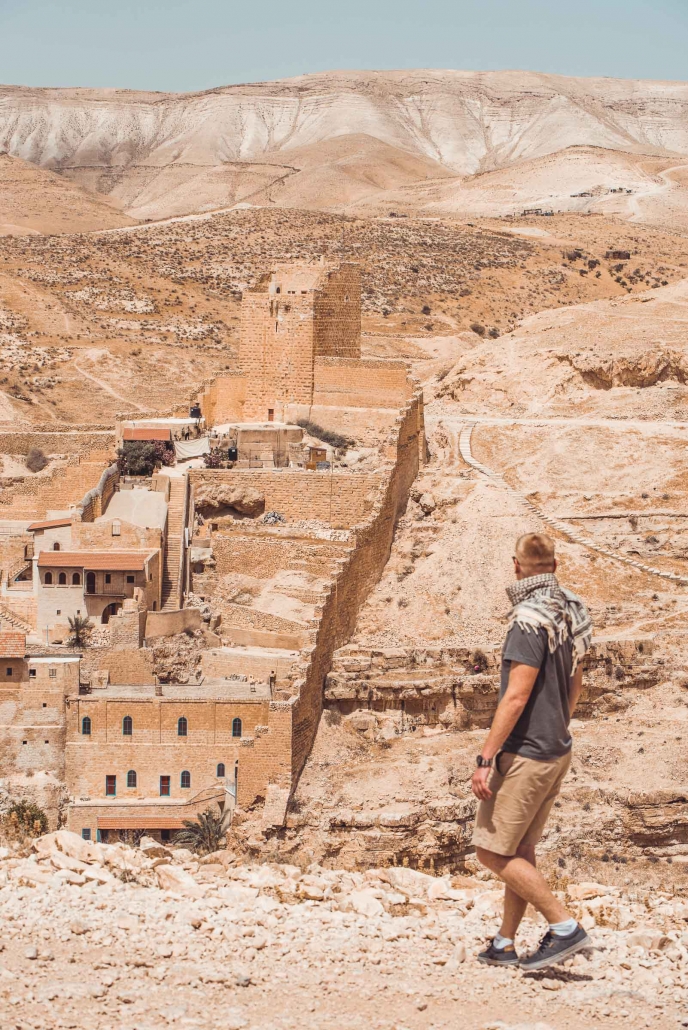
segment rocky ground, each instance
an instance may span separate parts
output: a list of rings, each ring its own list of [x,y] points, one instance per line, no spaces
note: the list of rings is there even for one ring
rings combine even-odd
[[[517,235],[501,220],[479,223],[442,219],[343,216],[316,212],[254,209],[222,213],[189,221],[153,224],[122,231],[0,237],[0,341],[5,344],[0,360],[0,413],[29,420],[101,421],[123,411],[159,410],[185,402],[202,381],[237,363],[240,293],[276,261],[315,260],[322,256],[356,261],[363,267],[364,353],[386,356],[439,357],[438,371],[448,372],[463,354],[483,355],[480,342],[500,338],[533,313],[606,298],[620,298],[675,282],[686,274],[683,240],[668,233],[606,217],[584,219],[563,215],[549,220],[538,236]],[[629,250],[633,260],[624,263],[606,257],[609,247]],[[458,366],[444,387],[452,391],[462,371]]]
[[[229,849],[198,858],[186,849],[170,850],[144,837],[139,848],[88,843],[64,830],[36,840],[30,848],[0,850],[0,1023],[9,1030],[46,1030],[56,1028],[143,1030],[164,1027],[281,1030],[303,1026],[391,1029],[464,1027],[477,1030],[564,1030],[574,1018],[592,1026],[670,1028],[688,1025],[688,903],[670,889],[650,891],[632,886],[624,890],[590,882],[570,883],[561,895],[591,935],[593,946],[559,967],[531,974],[481,967],[474,957],[496,924],[501,891],[485,874],[437,878],[403,867],[355,872],[274,864],[242,865]],[[522,952],[535,945],[542,926],[528,919],[518,944]]]

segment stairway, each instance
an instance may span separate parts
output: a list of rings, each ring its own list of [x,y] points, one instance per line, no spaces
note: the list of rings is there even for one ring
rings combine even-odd
[[[179,478],[172,478],[170,482],[170,496],[168,506],[167,531],[162,586],[162,611],[178,610],[181,602],[182,543],[184,530],[184,504],[187,481],[186,476]]]

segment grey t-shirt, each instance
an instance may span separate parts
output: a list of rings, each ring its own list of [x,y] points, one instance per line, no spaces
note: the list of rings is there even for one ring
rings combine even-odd
[[[570,719],[569,690],[572,669],[573,643],[570,638],[552,653],[549,649],[547,631],[543,629],[526,631],[515,624],[508,632],[502,652],[500,701],[506,691],[512,662],[522,663],[540,670],[527,704],[512,732],[503,746],[503,751],[542,761],[561,757],[572,748],[572,740],[568,728]]]

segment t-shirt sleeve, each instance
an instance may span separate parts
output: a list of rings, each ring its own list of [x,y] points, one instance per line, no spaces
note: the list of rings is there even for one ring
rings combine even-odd
[[[507,636],[503,652],[503,658],[511,662],[522,663],[534,668],[540,668],[544,658],[547,645],[547,639],[546,630],[542,629],[527,631],[514,623]]]

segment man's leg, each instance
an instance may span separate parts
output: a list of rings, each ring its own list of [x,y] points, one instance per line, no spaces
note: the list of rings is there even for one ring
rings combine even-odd
[[[513,940],[527,908],[528,903],[506,883],[505,888],[504,912],[502,924],[499,932],[502,937]],[[515,856],[522,858],[532,866],[536,867],[535,846],[528,844],[520,844]]]
[[[571,918],[564,906],[554,897],[543,877],[527,859],[519,855],[511,856],[503,856],[478,847],[476,851],[476,856],[482,865],[498,875],[519,898],[524,906],[530,903],[543,915],[549,924],[561,923]]]

